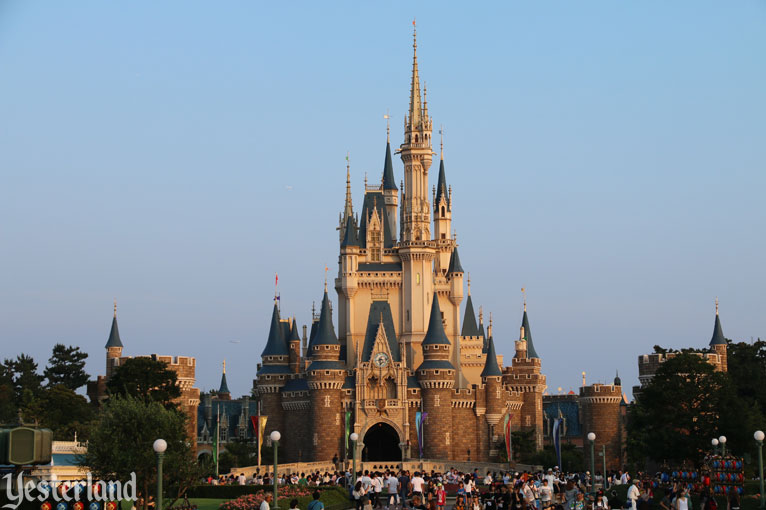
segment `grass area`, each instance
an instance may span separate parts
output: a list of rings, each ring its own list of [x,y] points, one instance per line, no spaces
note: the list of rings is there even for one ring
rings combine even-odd
[[[190,502],[198,507],[198,510],[217,510],[223,502],[228,501],[225,499],[203,498],[195,498],[190,500]]]

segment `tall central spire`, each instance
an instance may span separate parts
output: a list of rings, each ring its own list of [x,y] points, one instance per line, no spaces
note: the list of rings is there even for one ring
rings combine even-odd
[[[412,75],[410,96],[409,117],[410,125],[414,127],[419,125],[421,118],[421,101],[419,79],[417,56],[417,51],[416,24],[414,19],[413,22],[413,58]]]

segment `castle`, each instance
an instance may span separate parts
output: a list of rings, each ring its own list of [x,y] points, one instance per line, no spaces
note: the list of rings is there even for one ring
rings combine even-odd
[[[497,460],[503,447],[504,425],[509,418],[511,430],[532,430],[537,449],[543,447],[543,394],[547,384],[533,343],[525,302],[519,340],[515,342],[515,356],[508,367],[496,353],[491,318],[486,334],[481,313],[477,322],[468,279],[462,322],[460,306],[464,299],[464,272],[451,226],[453,210],[452,189],[447,183],[442,149],[437,184],[429,196],[428,173],[432,163],[432,123],[424,87],[421,93],[417,55],[417,41],[414,35],[409,108],[404,120],[404,140],[397,150],[405,168],[400,190],[395,181],[389,132],[380,185],[366,186],[361,209],[356,216],[351,197],[350,172],[347,164],[345,205],[340,216],[338,274],[333,284],[337,293],[337,335],[326,284],[319,317],[312,317],[311,334],[301,336],[295,319],[283,319],[275,300],[268,337],[253,387],[263,415],[268,416],[266,432],[281,431],[280,451],[284,451],[285,462],[328,460],[335,456],[350,458],[348,433],[359,433],[358,453],[365,460],[396,460],[411,458],[484,461]]]
[[[196,440],[198,434],[197,429],[197,408],[200,401],[200,390],[194,387],[195,382],[196,362],[195,357],[177,356],[169,356],[152,354],[148,357],[165,363],[169,369],[175,372],[177,376],[177,384],[181,392],[181,396],[174,401],[188,418],[187,425],[187,432],[189,437]],[[106,352],[106,375],[98,375],[96,379],[87,383],[87,394],[91,402],[99,406],[107,397],[107,382],[119,367],[132,357],[122,356],[123,346],[120,336],[117,321],[117,305],[115,301],[114,312],[110,332],[105,346]]]

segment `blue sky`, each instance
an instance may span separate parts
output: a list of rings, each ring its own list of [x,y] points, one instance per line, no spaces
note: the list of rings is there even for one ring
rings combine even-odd
[[[417,17],[420,67],[435,125],[444,125],[447,179],[453,188],[453,220],[464,268],[471,273],[474,302],[494,314],[497,351],[510,357],[521,321],[521,286],[527,287],[531,327],[551,391],[577,389],[583,369],[591,381],[610,381],[618,369],[625,385],[637,384],[636,357],[654,346],[705,346],[712,335],[715,296],[719,296],[724,334],[739,341],[766,335],[766,211],[763,201],[766,178],[766,4],[760,1],[590,2],[411,3],[149,2],[31,2],[0,1],[0,339],[4,357],[26,351],[44,362],[55,342],[79,345],[90,353],[89,373],[103,373],[103,355],[115,296],[126,354],[184,354],[198,357],[198,387],[217,388],[222,358],[226,358],[229,386],[236,395],[248,392],[266,339],[275,272],[279,272],[283,311],[307,323],[312,302],[321,300],[324,264],[334,267],[338,251],[336,227],[344,196],[346,151],[350,151],[355,205],[360,205],[364,174],[377,181],[383,166],[386,110],[392,114],[392,143],[401,143],[411,65],[411,19]],[[404,172],[395,162],[397,182]]]

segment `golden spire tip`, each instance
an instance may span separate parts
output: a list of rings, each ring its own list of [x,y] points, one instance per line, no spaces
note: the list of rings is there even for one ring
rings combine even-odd
[[[716,296],[715,301],[716,315],[720,314],[719,313],[719,302],[717,297]]]
[[[226,361],[224,358],[222,365],[223,363],[223,374],[227,373],[226,372]]]
[[[117,308],[117,301],[115,297],[114,302],[114,318],[116,318]]]

